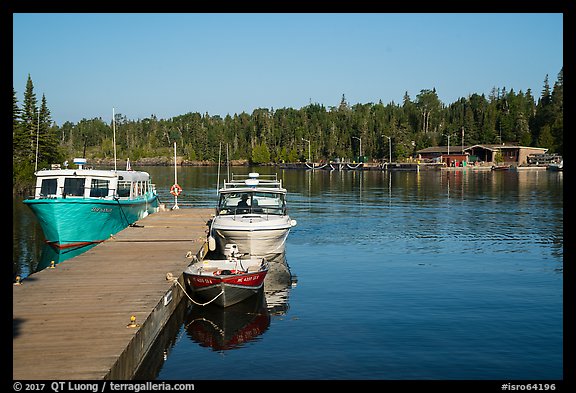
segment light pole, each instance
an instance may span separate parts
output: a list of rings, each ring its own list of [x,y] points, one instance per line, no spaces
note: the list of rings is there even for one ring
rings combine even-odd
[[[308,154],[309,152],[308,157],[309,155],[308,159],[308,162],[311,162],[311,157],[310,142],[309,140],[302,138],[301,137],[302,141],[304,141],[308,142]]]
[[[362,142],[361,138],[353,136],[352,137],[352,138],[358,139],[360,144],[359,145],[359,151],[360,159],[359,161],[363,162],[362,153]]]
[[[444,135],[447,137],[447,155],[449,156],[450,154],[450,139],[451,135],[449,134]],[[450,158],[448,157],[446,158],[447,162],[447,163],[451,162]]]
[[[391,141],[391,137],[384,135],[381,136],[388,138],[389,142],[389,164],[391,164],[392,158]]]

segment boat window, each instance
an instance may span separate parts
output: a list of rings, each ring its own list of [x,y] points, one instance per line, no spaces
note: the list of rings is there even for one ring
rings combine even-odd
[[[41,185],[40,195],[42,196],[55,195],[57,192],[57,179],[43,179]]]
[[[84,196],[84,192],[85,178],[65,178],[63,194],[67,196]]]
[[[261,212],[269,214],[284,214],[285,203],[284,194],[261,192],[255,192],[253,196],[253,202],[252,204],[254,209],[258,208]]]
[[[237,193],[229,193],[221,195],[218,207],[219,214],[240,214],[253,213],[276,214],[280,215],[285,213],[285,200],[283,194],[262,192],[239,192]],[[247,206],[242,203],[239,205],[242,200],[243,195],[249,196],[246,200]]]
[[[109,187],[109,180],[99,179],[92,179],[91,184],[90,197],[104,197],[108,195]]]
[[[118,197],[130,197],[131,182],[127,181],[119,181],[118,184],[118,188],[117,193]]]

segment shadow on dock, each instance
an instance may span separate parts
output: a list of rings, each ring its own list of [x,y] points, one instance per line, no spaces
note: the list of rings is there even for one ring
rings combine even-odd
[[[17,337],[20,333],[20,328],[24,321],[23,319],[19,318],[13,318],[13,338]]]

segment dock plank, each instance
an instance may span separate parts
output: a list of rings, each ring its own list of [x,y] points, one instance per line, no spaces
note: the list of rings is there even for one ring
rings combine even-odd
[[[21,285],[13,287],[13,380],[70,380],[83,379],[100,380],[113,375],[123,375],[113,370],[134,341],[150,339],[155,337],[141,337],[144,325],[154,333],[158,323],[156,311],[164,296],[172,288],[179,289],[165,279],[168,271],[178,278],[190,261],[186,253],[196,254],[205,243],[208,221],[214,209],[189,208],[155,213],[139,221],[132,227],[128,227],[111,238],[80,255],[57,265],[55,269],[45,269],[28,277]],[[140,328],[127,328],[131,315],[135,316]],[[127,363],[138,363],[142,359],[131,360]]]

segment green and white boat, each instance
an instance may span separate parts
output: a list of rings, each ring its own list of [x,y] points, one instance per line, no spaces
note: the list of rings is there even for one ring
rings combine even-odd
[[[159,203],[155,187],[148,172],[130,170],[128,161],[127,170],[99,170],[85,167],[86,159],[73,159],[77,169],[69,169],[66,162],[63,170],[58,164],[49,169],[36,171],[36,184],[34,197],[23,201],[35,214],[42,228],[47,242],[57,248],[66,248],[102,242],[147,215],[158,211]]]

